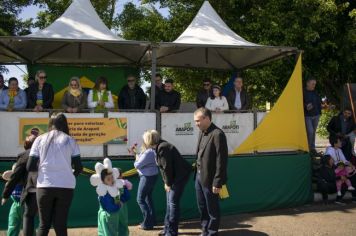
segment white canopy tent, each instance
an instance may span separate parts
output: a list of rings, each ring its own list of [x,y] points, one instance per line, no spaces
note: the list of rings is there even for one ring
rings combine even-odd
[[[259,64],[280,58],[285,56],[295,54],[298,48],[267,46],[251,43],[235,33],[229,28],[212,7],[208,1],[205,1],[196,16],[188,27],[174,42],[168,43],[159,43],[157,49],[157,66],[166,67],[204,68],[219,69],[227,70],[225,69],[241,70]]]
[[[107,28],[100,18],[89,0],[74,0],[62,16],[45,29],[26,36],[12,37],[0,37],[0,62],[3,64],[63,64],[98,65],[102,64],[109,65],[139,65],[149,47],[149,42],[142,42],[125,40],[117,36]]]

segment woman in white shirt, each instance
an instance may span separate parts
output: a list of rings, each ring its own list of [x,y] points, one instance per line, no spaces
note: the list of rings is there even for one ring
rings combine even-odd
[[[216,112],[220,112],[225,111],[229,109],[228,103],[225,97],[223,96],[221,96],[221,90],[220,86],[216,85],[215,84],[212,88],[213,92],[213,96],[208,98],[205,107],[211,111]]]
[[[108,82],[106,78],[104,77],[99,77],[96,82],[95,87],[91,90],[90,91],[88,95],[88,108],[90,108],[94,109],[98,111],[107,109],[114,108],[113,98],[112,97],[111,91],[108,90]]]
[[[31,149],[27,166],[27,171],[38,171],[37,186],[37,199],[40,222],[39,230],[37,235],[47,235],[52,225],[57,235],[67,236],[67,222],[69,210],[73,197],[76,181],[75,177],[79,175],[82,170],[79,147],[76,142],[69,134],[69,129],[66,117],[61,112],[60,114],[52,116],[49,122],[48,132],[38,137],[33,144]]]

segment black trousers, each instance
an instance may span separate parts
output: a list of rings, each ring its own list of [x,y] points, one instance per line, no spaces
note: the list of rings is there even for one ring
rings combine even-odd
[[[67,236],[67,223],[68,215],[70,207],[73,197],[74,189],[56,188],[37,188],[37,201],[39,213],[40,223],[39,229],[37,235],[40,236],[47,236],[53,223],[53,227],[57,236]]]
[[[212,191],[212,187],[206,187],[201,184],[200,174],[197,172],[195,183],[195,187],[198,206],[200,213],[201,217],[202,235],[205,236],[214,236],[218,235],[218,233],[220,222],[220,211],[219,198],[219,194],[214,194]]]
[[[35,218],[38,213],[37,201],[36,197],[36,193],[28,193],[24,202],[24,206],[23,223],[23,232],[24,236],[34,236],[35,234],[35,225],[34,227],[35,222]]]

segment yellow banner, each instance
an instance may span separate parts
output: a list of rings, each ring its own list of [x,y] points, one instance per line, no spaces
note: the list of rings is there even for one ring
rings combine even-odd
[[[89,145],[94,145],[107,143],[116,144],[127,144],[127,118],[68,118],[68,123],[70,131],[70,135],[75,138],[78,144]],[[19,143],[23,144],[25,139],[31,132],[32,128],[37,128],[40,134],[47,132],[49,119],[45,118],[19,118]]]

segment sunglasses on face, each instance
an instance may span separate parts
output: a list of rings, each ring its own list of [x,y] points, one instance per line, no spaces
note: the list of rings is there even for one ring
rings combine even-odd
[[[135,82],[135,80],[128,80],[129,84],[131,82]]]
[[[204,83],[203,86],[210,86],[210,84],[208,83]]]
[[[40,76],[39,79],[47,79],[47,76]]]

